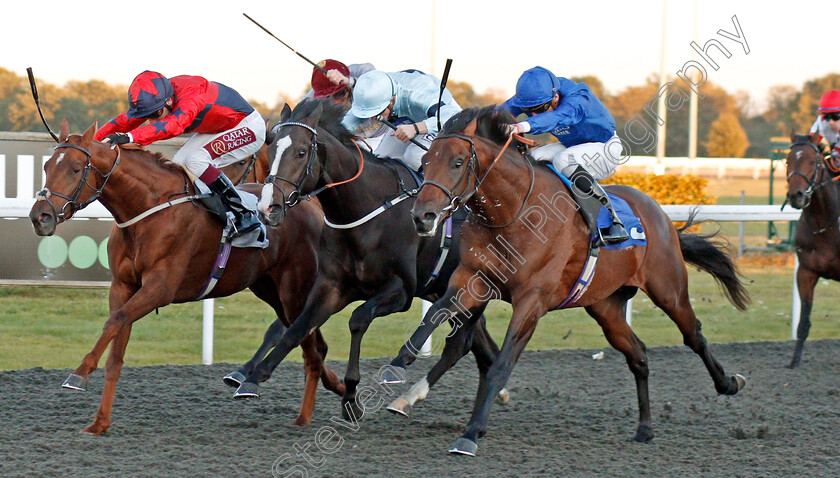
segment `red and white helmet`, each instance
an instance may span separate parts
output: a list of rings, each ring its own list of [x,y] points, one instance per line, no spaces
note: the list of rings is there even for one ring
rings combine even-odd
[[[840,112],[840,91],[836,90],[830,90],[823,95],[820,100],[818,110],[819,114],[828,113]]]

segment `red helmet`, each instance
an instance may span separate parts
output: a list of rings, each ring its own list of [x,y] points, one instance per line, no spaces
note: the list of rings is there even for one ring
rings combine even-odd
[[[311,82],[315,98],[325,97],[330,96],[338,92],[347,87],[346,85],[337,85],[332,83],[318,68],[314,68],[312,73]],[[348,67],[344,64],[336,60],[328,59],[317,64],[326,71],[334,69],[342,73],[344,76],[349,77],[350,73]]]
[[[830,90],[823,95],[820,100],[819,105],[818,112],[822,114],[823,113],[827,113],[840,112],[840,91],[836,90]]]
[[[146,70],[135,77],[130,86],[128,92],[129,103],[130,107],[126,115],[130,118],[142,118],[150,115],[163,108],[167,100],[173,96],[174,91],[170,81],[165,77],[159,73],[152,71]]]

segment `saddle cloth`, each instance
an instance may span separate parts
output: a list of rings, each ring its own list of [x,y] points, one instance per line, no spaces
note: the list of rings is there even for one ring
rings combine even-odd
[[[602,245],[601,247],[605,249],[621,249],[633,246],[646,246],[646,236],[640,220],[635,214],[625,200],[611,193],[607,193],[619,218],[622,222],[630,237],[625,241],[615,244]],[[597,217],[597,224],[598,228],[608,228],[612,223],[612,217],[609,211],[606,207],[602,206]],[[548,168],[558,176],[569,189],[572,187],[570,180],[556,170],[550,162],[543,162]],[[597,235],[592,235],[591,241],[595,241]]]

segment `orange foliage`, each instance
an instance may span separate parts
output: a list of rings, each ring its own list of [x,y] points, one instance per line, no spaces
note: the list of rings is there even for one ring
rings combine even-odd
[[[705,190],[708,180],[695,175],[678,175],[670,174],[660,175],[636,173],[618,173],[600,182],[604,184],[626,185],[643,191],[660,204],[712,204],[716,203],[716,198],[706,195]]]

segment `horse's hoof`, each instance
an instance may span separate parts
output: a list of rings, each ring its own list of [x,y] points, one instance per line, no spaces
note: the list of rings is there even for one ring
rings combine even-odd
[[[310,424],[311,420],[307,418],[300,415],[291,423],[296,426],[306,426]]]
[[[402,384],[406,383],[406,369],[402,367],[398,367],[390,365],[387,365],[384,369],[380,376],[380,384]]]
[[[389,411],[409,418],[411,408],[411,404],[406,400],[400,397],[399,397],[390,404],[385,408]]]
[[[746,381],[745,377],[740,374],[735,374],[734,377],[737,383],[737,389],[735,393],[736,393],[741,390],[745,387]]]
[[[243,382],[237,389],[234,395],[234,399],[259,398],[259,385],[249,382]]]
[[[651,427],[647,425],[640,425],[637,430],[636,435],[631,440],[640,443],[648,443],[652,440],[654,435]]]
[[[462,437],[457,440],[449,450],[449,453],[456,454],[471,456],[475,456],[477,452],[477,443],[473,441],[463,437]]]
[[[105,427],[94,424],[92,424],[80,431],[80,433],[89,435],[94,436],[100,436],[107,431],[108,427],[106,425]]]
[[[224,383],[232,387],[237,388],[245,381],[246,377],[239,371],[235,371],[226,375],[223,379]]]
[[[342,417],[346,420],[353,422],[360,420],[364,414],[364,412],[360,406],[356,404],[355,399],[346,402],[342,402]]]
[[[508,390],[504,387],[498,394],[495,399],[497,404],[503,405],[508,403],[510,399],[510,396]]]
[[[799,362],[797,361],[792,361],[791,363],[786,366],[786,368],[790,369],[794,369],[798,367],[799,366]]]
[[[75,374],[72,374],[63,382],[62,387],[74,390],[78,390],[85,391],[88,383],[88,380],[85,378]]]

